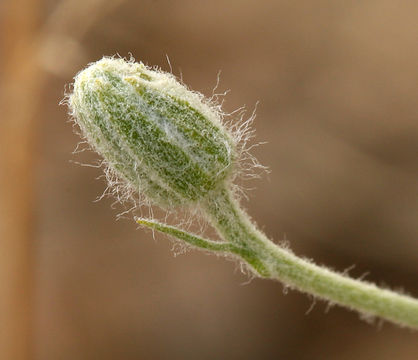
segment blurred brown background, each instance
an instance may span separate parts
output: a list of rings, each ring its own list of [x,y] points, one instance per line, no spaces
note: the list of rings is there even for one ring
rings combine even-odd
[[[386,324],[369,325],[352,312],[318,302],[306,316],[313,300],[293,291],[284,296],[280,283],[260,280],[247,281],[233,263],[197,252],[174,257],[168,239],[137,229],[131,218],[114,221],[123,208],[111,208],[112,198],[94,202],[105,188],[100,169],[82,167],[71,162],[93,163],[98,157],[92,153],[71,154],[79,140],[68,121],[66,107],[57,106],[73,76],[89,62],[118,53],[169,70],[166,53],[172,62],[173,72],[193,88],[210,96],[218,71],[222,69],[220,90],[232,89],[226,98],[225,109],[229,112],[246,103],[250,111],[258,100],[256,141],[268,142],[254,151],[261,163],[270,166],[271,174],[246,185],[255,188],[244,205],[269,236],[277,241],[288,239],[294,252],[341,271],[357,264],[349,273],[356,277],[368,272],[367,279],[418,295],[418,251],[417,233],[418,197],[417,174],[418,132],[416,96],[418,92],[416,0],[318,1],[116,0],[1,0],[0,5],[0,104],[0,359],[125,359],[417,359],[418,334]]]

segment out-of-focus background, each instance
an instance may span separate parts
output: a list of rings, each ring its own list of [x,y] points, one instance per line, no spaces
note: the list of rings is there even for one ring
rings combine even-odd
[[[262,164],[270,166],[270,175],[244,185],[254,188],[243,205],[272,239],[289,242],[294,252],[339,270],[418,296],[417,182],[418,126],[417,120],[418,58],[416,17],[418,4],[415,0],[318,1],[90,0],[1,0],[0,13],[0,358],[5,360],[106,359],[402,359],[417,359],[418,334],[378,322],[371,325],[354,313],[318,302],[294,291],[284,291],[279,282],[247,279],[232,262],[193,251],[174,257],[171,242],[163,236],[137,229],[130,216],[116,222],[116,215],[124,210],[110,199],[93,202],[106,188],[99,169],[79,166],[73,162],[92,163],[99,157],[91,153],[71,154],[79,140],[68,120],[66,107],[57,106],[73,76],[88,63],[106,55],[121,54],[169,70],[166,54],[170,58],[173,72],[194,89],[210,96],[220,69],[220,92],[231,89],[225,100],[225,111],[232,111],[246,103],[250,113],[258,100],[255,141],[268,142],[253,151]]]

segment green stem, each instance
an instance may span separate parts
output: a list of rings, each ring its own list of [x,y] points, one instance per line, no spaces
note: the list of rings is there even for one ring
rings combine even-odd
[[[193,247],[210,251],[225,253],[230,253],[238,256],[245,260],[246,262],[260,273],[265,269],[257,257],[249,250],[228,242],[222,242],[209,240],[187,232],[173,226],[167,225],[154,220],[141,218],[137,218],[136,222],[142,226],[149,228],[174,237],[187,243]]]
[[[233,251],[233,246],[229,243],[212,241],[192,234],[177,228],[173,226],[167,225],[153,220],[141,218],[137,218],[136,221],[139,224],[148,228],[156,230],[184,241],[190,245],[194,247],[211,251],[224,252],[229,252]]]
[[[411,297],[388,290],[379,288],[371,283],[352,279],[345,275],[337,273],[296,256],[290,251],[276,245],[254,226],[249,217],[239,206],[237,202],[228,190],[224,190],[209,198],[203,208],[211,222],[222,238],[243,251],[251,261],[250,263],[254,270],[262,276],[277,279],[287,285],[332,302],[372,316],[377,316],[400,325],[418,329],[418,300]]]

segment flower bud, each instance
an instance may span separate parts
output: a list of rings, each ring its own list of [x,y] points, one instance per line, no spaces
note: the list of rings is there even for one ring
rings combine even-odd
[[[222,125],[219,113],[204,101],[203,96],[189,90],[177,81],[173,75],[148,68],[144,64],[122,59],[104,58],[79,73],[75,78],[73,93],[69,96],[69,104],[75,119],[89,143],[106,161],[109,167],[132,188],[142,193],[152,202],[163,207],[174,205],[186,205],[204,198],[213,191],[224,187],[233,170],[236,157],[235,144],[231,136]]]

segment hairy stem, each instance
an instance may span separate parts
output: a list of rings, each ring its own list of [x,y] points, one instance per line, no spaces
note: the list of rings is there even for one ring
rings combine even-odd
[[[288,250],[278,246],[272,242],[260,231],[254,226],[249,217],[239,206],[237,202],[228,190],[224,190],[207,199],[202,209],[205,213],[223,240],[222,242],[205,239],[182,230],[153,220],[143,219],[137,219],[138,224],[169,235],[186,242],[193,247],[237,256],[249,264],[250,268],[261,277],[280,280],[285,285],[351,309],[367,315],[376,316],[402,326],[418,329],[418,300],[406,295],[400,294],[386,289],[382,289],[371,283],[353,279],[345,275],[334,272],[324,267],[320,267],[309,261],[298,257]]]
[[[158,231],[176,238],[185,242],[192,247],[210,251],[228,254],[228,253],[233,254],[245,260],[252,268],[257,269],[257,273],[261,273],[265,270],[259,259],[249,250],[228,242],[222,242],[210,240],[203,238],[180,229],[154,220],[141,218],[137,218],[136,221],[139,225]]]
[[[223,190],[216,195],[208,199],[203,209],[208,216],[212,224],[224,240],[228,241],[249,254],[252,259],[257,259],[251,263],[251,267],[262,276],[280,280],[286,285],[296,288],[302,291],[332,302],[372,316],[377,316],[400,325],[418,329],[418,300],[411,297],[388,290],[379,288],[374,284],[349,278],[348,276],[331,271],[327,268],[318,266],[309,261],[298,257],[288,250],[278,246],[272,242],[260,231],[254,226],[249,217],[239,206],[231,193],[227,190]]]
[[[173,226],[167,225],[153,220],[141,218],[137,218],[136,221],[138,224],[158,231],[174,237],[183,241],[194,247],[211,251],[224,252],[230,252],[233,250],[233,246],[229,243],[212,241],[189,233]]]

